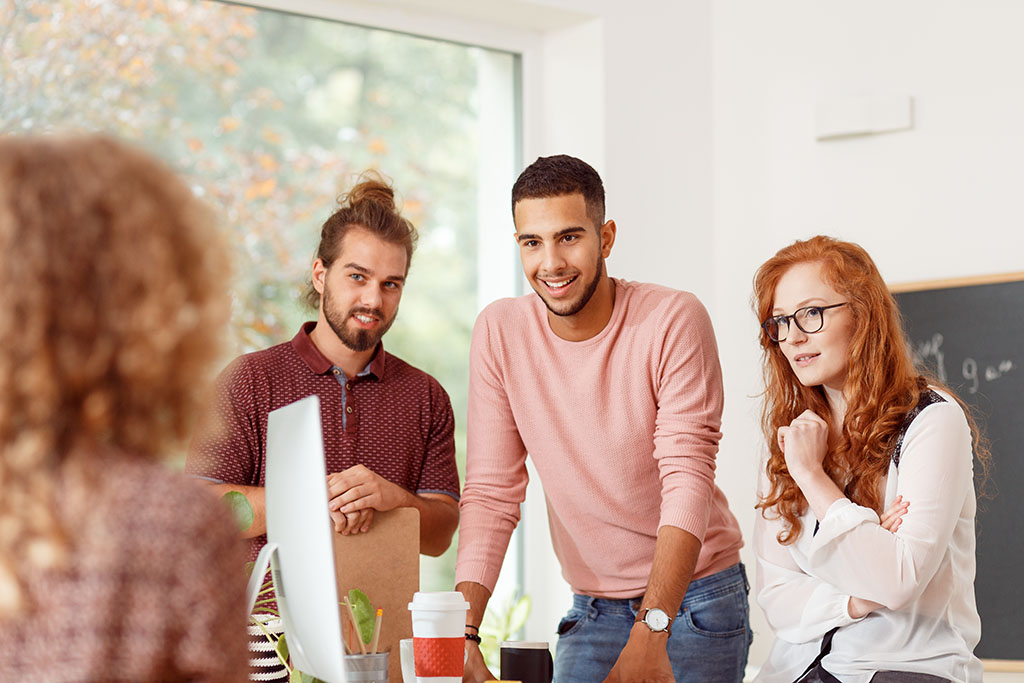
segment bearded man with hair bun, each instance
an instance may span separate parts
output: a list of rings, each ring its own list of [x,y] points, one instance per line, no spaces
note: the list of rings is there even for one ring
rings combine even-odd
[[[292,340],[236,359],[221,373],[213,399],[187,457],[186,472],[206,480],[219,494],[237,490],[246,496],[255,511],[254,522],[244,534],[250,540],[250,559],[254,559],[267,540],[264,496],[267,422],[269,412],[314,394],[320,398],[330,511],[336,532],[345,535],[369,531],[375,512],[413,506],[420,511],[420,552],[437,557],[447,549],[458,522],[459,483],[454,454],[454,419],[448,394],[434,378],[384,350],[382,338],[396,318],[417,236],[415,227],[397,210],[393,188],[375,173],[367,173],[339,202],[339,208],[324,222],[306,299],[318,312],[317,320],[305,323]]]

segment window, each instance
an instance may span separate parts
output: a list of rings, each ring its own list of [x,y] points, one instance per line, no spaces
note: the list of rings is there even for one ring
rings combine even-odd
[[[322,225],[337,197],[366,168],[377,168],[393,180],[407,215],[421,231],[398,320],[386,338],[387,349],[437,377],[451,395],[456,417],[459,461],[464,462],[469,339],[476,313],[485,302],[515,293],[514,249],[506,200],[517,170],[517,56],[507,53],[284,13],[200,0],[0,0],[0,134],[72,129],[104,130],[141,144],[179,169],[199,195],[217,209],[230,231],[236,266],[231,336],[233,355],[291,339],[301,321],[316,317],[299,303]],[[423,589],[451,589],[455,545],[443,559],[424,562]]]

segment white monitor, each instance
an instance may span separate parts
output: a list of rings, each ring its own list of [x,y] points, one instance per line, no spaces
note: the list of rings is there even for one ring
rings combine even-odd
[[[328,683],[346,683],[339,606],[328,503],[319,398],[311,396],[269,413],[267,434],[266,481],[265,497],[268,543],[261,552],[250,580],[249,601],[250,612],[269,559],[278,602],[292,662],[298,669]]]

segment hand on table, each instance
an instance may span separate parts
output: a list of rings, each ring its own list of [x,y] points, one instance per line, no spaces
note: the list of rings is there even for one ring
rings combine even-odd
[[[486,681],[497,680],[497,676],[495,676],[489,671],[479,647],[474,641],[466,640],[466,658],[463,679],[464,683],[485,683]]]
[[[666,649],[668,634],[663,632],[653,633],[645,624],[634,624],[630,637],[604,683],[674,683],[675,679]]]

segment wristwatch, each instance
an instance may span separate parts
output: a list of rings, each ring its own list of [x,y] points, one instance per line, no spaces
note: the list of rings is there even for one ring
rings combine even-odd
[[[640,611],[636,616],[635,623],[643,623],[653,632],[664,632],[671,636],[671,619],[664,611],[656,607],[654,608],[646,608]]]

